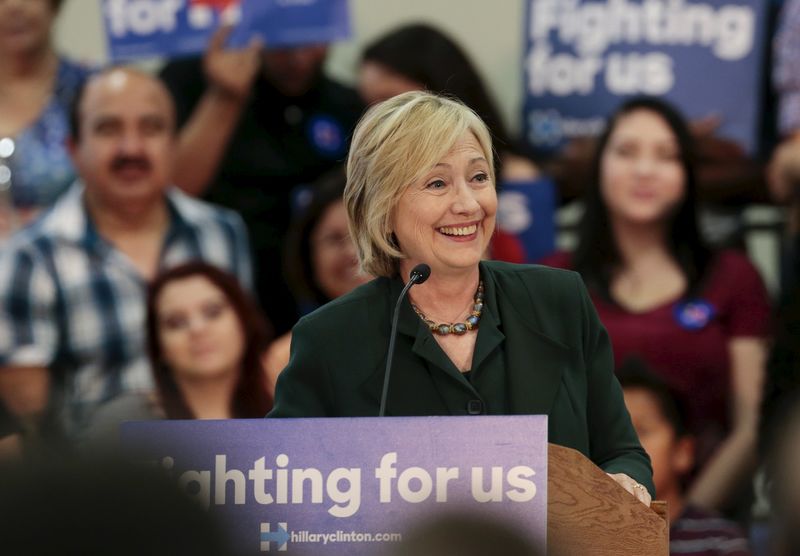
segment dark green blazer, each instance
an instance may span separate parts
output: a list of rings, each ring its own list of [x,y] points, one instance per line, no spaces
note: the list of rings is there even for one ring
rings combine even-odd
[[[480,271],[485,290],[485,307],[478,332],[473,369],[502,361],[502,368],[483,389],[497,399],[484,399],[447,358],[406,298],[401,307],[386,413],[397,416],[442,415],[466,415],[477,407],[513,414],[548,414],[549,441],[579,450],[608,473],[626,473],[654,493],[650,461],[639,442],[623,400],[621,389],[613,373],[613,358],[607,334],[596,314],[578,273],[530,265],[515,265],[498,262],[481,262]],[[277,382],[275,406],[269,417],[378,416],[393,308],[403,285],[400,279],[378,278],[339,298],[300,320],[293,330],[290,361]]]

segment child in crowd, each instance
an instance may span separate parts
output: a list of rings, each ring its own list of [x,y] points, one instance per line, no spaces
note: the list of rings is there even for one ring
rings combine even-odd
[[[719,555],[742,556],[751,554],[746,538],[735,524],[687,502],[685,495],[685,482],[694,467],[694,438],[688,433],[684,420],[683,403],[670,386],[656,375],[650,372],[641,360],[629,357],[616,373],[623,388],[625,402],[641,443],[651,459],[657,498],[668,503],[670,525],[670,555],[710,556]]]

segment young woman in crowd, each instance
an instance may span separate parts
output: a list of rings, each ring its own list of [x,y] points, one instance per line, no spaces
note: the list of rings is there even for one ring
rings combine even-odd
[[[155,378],[159,402],[166,417],[172,419],[218,419],[263,417],[271,406],[271,397],[267,389],[261,360],[270,340],[269,326],[252,299],[244,292],[235,278],[222,270],[203,262],[192,262],[168,270],[156,278],[149,291],[147,305],[148,352]]]
[[[291,224],[285,258],[285,270],[299,306],[308,312],[348,292],[371,278],[360,272],[356,251],[348,229],[346,211],[342,197],[346,180],[344,169],[340,167],[321,177],[309,191],[310,199]],[[267,372],[269,390],[273,394],[278,375],[288,363],[291,336],[290,332],[274,340],[264,359],[264,365]]]
[[[730,250],[713,253],[705,246],[697,229],[694,164],[690,133],[682,116],[672,107],[657,99],[637,98],[624,103],[611,118],[599,141],[593,165],[593,177],[585,201],[585,212],[579,227],[579,243],[574,255],[558,254],[542,262],[549,265],[576,269],[585,280],[602,321],[610,334],[617,362],[637,354],[676,388],[687,401],[689,427],[698,439],[698,461],[702,467],[689,492],[690,501],[709,508],[722,507],[739,486],[746,484],[754,463],[759,401],[763,378],[769,302],[762,281],[744,254]]]
[[[160,419],[222,419],[263,417],[273,404],[261,361],[272,337],[271,326],[234,276],[205,262],[195,261],[170,268],[156,276],[148,291],[146,310],[147,349],[156,387],[154,392],[128,394],[111,400],[96,411],[85,440],[90,448],[114,447],[119,425],[122,421]]]
[[[497,161],[499,177],[507,181],[529,181],[538,176],[539,171],[535,164],[524,155],[522,146],[508,132],[492,99],[480,75],[464,51],[445,34],[433,27],[423,24],[412,24],[398,28],[369,44],[363,52],[359,70],[358,89],[365,102],[373,104],[407,91],[423,90],[456,97],[475,111],[488,126],[493,136],[499,156]]]

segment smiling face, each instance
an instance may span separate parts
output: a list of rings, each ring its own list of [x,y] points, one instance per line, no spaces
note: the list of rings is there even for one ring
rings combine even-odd
[[[404,191],[392,215],[393,230],[401,250],[407,257],[400,262],[401,275],[406,276],[416,264],[424,262],[431,266],[433,275],[456,275],[475,270],[487,247],[495,227],[497,198],[494,184],[491,179],[490,162],[473,133],[467,131],[449,151],[423,178],[412,184]]]
[[[69,142],[73,160],[93,200],[109,208],[130,206],[159,200],[170,181],[175,144],[174,125],[174,113],[169,94],[157,79],[135,71],[116,69],[92,79],[87,85],[79,110],[79,136]]]
[[[245,336],[238,316],[223,292],[204,276],[191,276],[166,283],[155,303],[158,332],[164,360],[170,368],[177,382],[234,376],[239,374],[245,348]]]
[[[641,109],[620,117],[616,124],[601,158],[600,177],[602,195],[611,217],[638,224],[665,223],[685,195],[686,176],[681,160],[679,147],[676,137],[665,121],[652,111]]]

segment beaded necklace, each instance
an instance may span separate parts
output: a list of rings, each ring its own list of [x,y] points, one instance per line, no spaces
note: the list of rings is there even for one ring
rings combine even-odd
[[[483,308],[483,303],[484,289],[482,280],[480,280],[474,298],[473,306],[470,314],[464,322],[454,323],[449,324],[445,323],[438,324],[428,318],[412,303],[411,306],[416,313],[429,328],[432,333],[440,335],[449,335],[447,334],[463,335],[472,330],[478,328]]]

